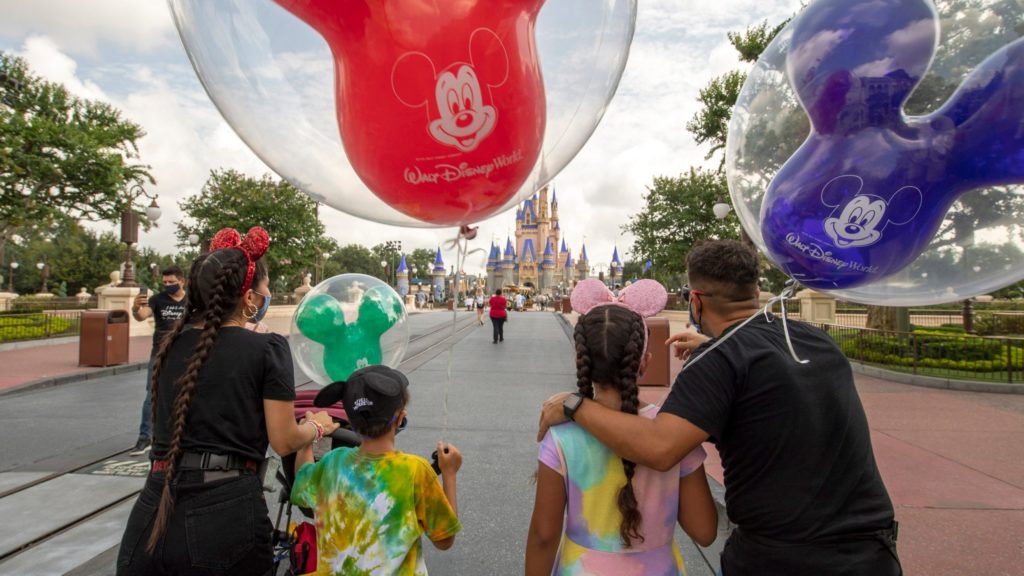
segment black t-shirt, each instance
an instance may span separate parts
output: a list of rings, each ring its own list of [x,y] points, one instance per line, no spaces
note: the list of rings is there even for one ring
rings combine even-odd
[[[160,292],[149,297],[148,306],[152,310],[155,323],[155,327],[153,343],[153,353],[155,354],[158,349],[161,340],[165,334],[172,330],[174,323],[184,315],[186,308],[186,299],[184,298],[180,301],[176,301],[169,295],[165,292]]]
[[[289,401],[295,398],[293,364],[287,340],[278,334],[260,334],[238,327],[221,328],[219,336],[200,372],[186,422],[182,445],[186,451],[234,454],[250,460],[261,460],[265,457],[268,441],[263,405],[263,399]],[[200,330],[188,328],[176,339],[163,362],[157,393],[155,431],[151,459],[164,459],[170,445],[174,402],[177,392],[176,382],[183,374],[199,339]]]
[[[799,365],[789,354],[780,317],[769,322],[761,314],[677,377],[663,411],[684,418],[710,435],[722,457],[728,517],[745,532],[776,540],[806,543],[822,538],[880,530],[889,527],[894,517],[892,504],[875,463],[865,412],[856,391],[849,362],[831,338],[818,328],[796,321],[788,321],[791,340],[797,355],[811,362]],[[694,359],[710,346],[710,342],[693,352]]]

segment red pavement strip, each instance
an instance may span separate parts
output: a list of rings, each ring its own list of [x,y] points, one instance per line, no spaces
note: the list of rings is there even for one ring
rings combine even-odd
[[[102,368],[78,366],[79,350],[79,342],[55,344],[44,344],[30,348],[0,351],[0,392],[24,387],[33,383],[63,377],[80,375],[84,378],[91,374],[96,375],[109,370]],[[129,339],[129,365],[148,361],[152,346],[152,336],[138,336]]]

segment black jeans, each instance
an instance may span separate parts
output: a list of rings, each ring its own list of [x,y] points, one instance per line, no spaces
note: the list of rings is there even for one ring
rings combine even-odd
[[[721,554],[722,576],[818,576],[825,574],[832,576],[902,576],[902,571],[896,548],[895,532],[885,530],[842,538],[833,538],[828,541],[802,544],[786,544],[761,538],[736,529],[730,535]]]
[[[182,470],[177,473],[171,489],[175,504],[166,529],[153,554],[146,553],[146,545],[154,522],[163,484],[163,473],[151,474],[131,512],[118,554],[116,575],[120,576],[135,575],[269,575],[273,562],[272,529],[260,482],[256,475],[248,472],[238,477],[202,483],[202,471]]]
[[[496,342],[503,339],[503,328],[506,318],[499,318],[491,317],[491,319],[493,330],[493,340]]]

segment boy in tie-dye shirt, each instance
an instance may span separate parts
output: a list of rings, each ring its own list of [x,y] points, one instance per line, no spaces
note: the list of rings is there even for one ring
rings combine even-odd
[[[428,462],[424,458],[395,451],[395,433],[406,415],[405,406],[408,401],[408,380],[398,371],[382,366],[373,366],[356,371],[346,382],[333,383],[321,393],[342,400],[353,428],[364,437],[361,447],[334,449],[314,464],[311,448],[300,450],[296,463],[297,472],[291,495],[292,502],[315,510],[317,533],[317,575],[376,575],[425,576],[427,572],[422,553],[421,533],[426,535],[441,550],[449,549],[461,527],[456,510],[456,474],[461,464],[461,455],[455,447],[438,445],[438,462],[442,472],[442,485]]]

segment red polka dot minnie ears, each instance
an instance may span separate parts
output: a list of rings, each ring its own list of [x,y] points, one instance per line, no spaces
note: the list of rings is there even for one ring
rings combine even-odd
[[[241,295],[250,289],[255,271],[256,263],[267,251],[270,241],[269,235],[262,227],[254,226],[248,230],[243,240],[237,230],[230,228],[224,228],[217,232],[209,246],[210,251],[235,248],[242,250],[248,260],[248,266],[245,280],[242,286]]]

